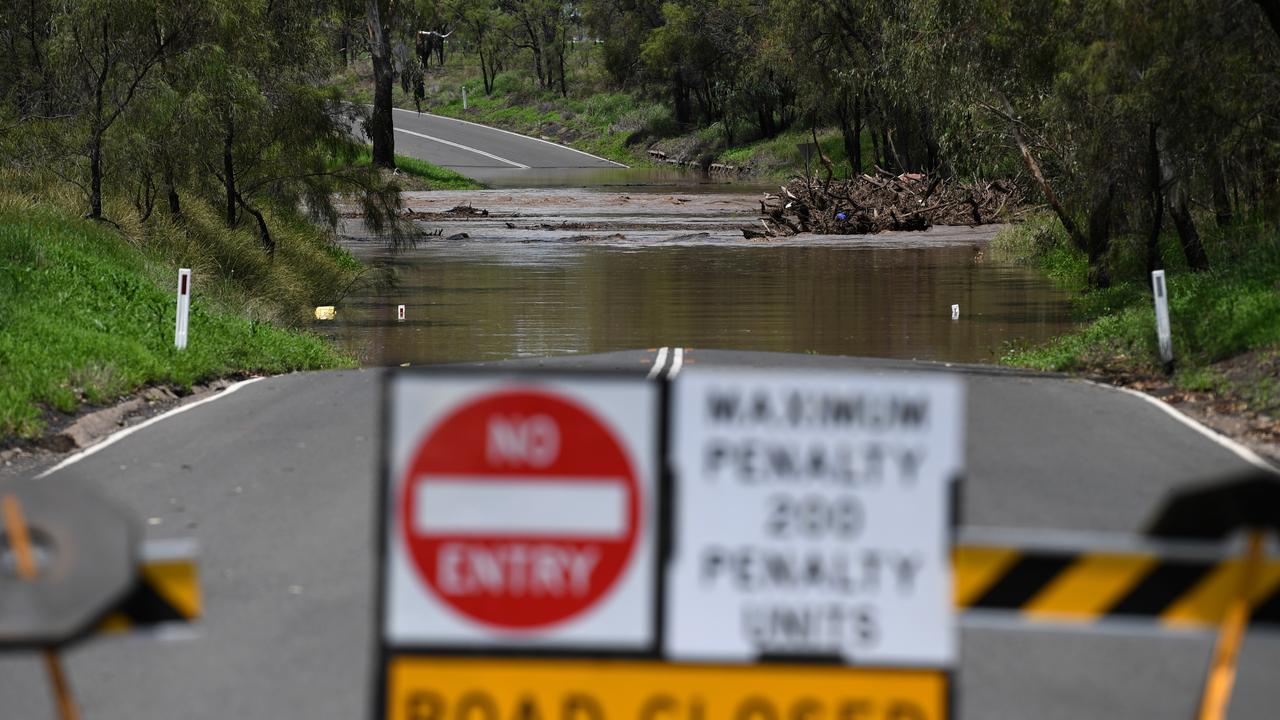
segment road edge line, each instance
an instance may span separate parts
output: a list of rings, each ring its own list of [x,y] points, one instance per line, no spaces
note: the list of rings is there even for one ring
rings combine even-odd
[[[610,163],[621,168],[630,168],[630,166],[562,144],[500,128],[466,120],[430,113],[420,113],[404,108],[392,108],[402,112],[449,120],[491,130],[542,143],[573,152],[598,160]]]
[[[483,156],[512,166],[517,169],[531,169],[530,166],[514,161],[468,146],[421,133],[411,130],[397,127],[393,130],[434,142],[457,148],[469,152]]]
[[[33,479],[42,479],[96,453],[138,431],[178,414],[224,397],[250,384],[266,379],[265,376],[251,378],[233,383],[221,391],[201,399],[181,405],[135,425],[123,429],[84,449],[65,458],[50,468],[36,475]]]
[[[1261,469],[1280,476],[1280,469],[1243,444],[1221,434],[1161,400],[1140,391],[1087,379],[1079,378],[1085,383],[1135,396],[1155,406],[1177,421],[1194,430],[1218,445],[1231,451],[1243,460]]]

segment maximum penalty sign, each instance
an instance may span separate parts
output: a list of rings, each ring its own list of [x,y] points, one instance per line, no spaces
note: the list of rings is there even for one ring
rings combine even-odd
[[[963,446],[963,385],[948,376],[693,369],[682,374],[673,387],[671,454],[676,496],[673,524],[674,555],[667,572],[665,654],[674,661],[747,662],[770,656],[833,657],[847,664],[944,668],[955,663],[955,647],[949,553],[951,487],[961,473]]]

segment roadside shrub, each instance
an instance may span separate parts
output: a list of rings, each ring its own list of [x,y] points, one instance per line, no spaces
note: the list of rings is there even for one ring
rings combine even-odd
[[[493,95],[506,95],[520,92],[525,90],[527,85],[525,76],[515,71],[505,71],[498,74],[493,81]]]

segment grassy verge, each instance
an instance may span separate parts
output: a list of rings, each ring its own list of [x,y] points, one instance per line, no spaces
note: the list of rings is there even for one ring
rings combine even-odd
[[[472,179],[452,170],[440,167],[426,161],[397,154],[395,158],[396,166],[402,177],[408,180],[399,182],[405,190],[461,190],[480,189],[484,186]],[[372,161],[371,150],[367,149],[354,160],[355,166],[368,166]]]
[[[1180,389],[1224,392],[1240,396],[1255,410],[1273,412],[1280,408],[1275,378],[1266,383],[1266,373],[1241,372],[1235,359],[1248,355],[1250,363],[1261,369],[1270,367],[1280,345],[1280,232],[1261,225],[1249,224],[1222,230],[1203,225],[1213,270],[1205,273],[1188,273],[1174,237],[1163,238],[1161,249],[1168,275],[1169,311],[1177,370],[1171,382]],[[1151,377],[1160,373],[1153,306],[1135,244],[1122,240],[1116,246],[1112,263],[1120,280],[1106,291],[1084,292],[1085,257],[1071,248],[1055,219],[1042,215],[999,234],[992,244],[992,258],[1036,264],[1062,285],[1076,291],[1075,309],[1083,323],[1079,330],[1038,347],[1012,348],[1002,359],[1007,364],[1050,370],[1083,371]]]
[[[279,372],[347,366],[353,363],[318,336],[281,326],[300,325],[308,307],[332,299],[363,270],[360,263],[333,243],[326,233],[299,216],[277,212],[270,217],[279,242],[275,260],[267,259],[251,229],[226,229],[214,208],[195,199],[186,200],[179,219],[155,214],[143,222],[129,203],[115,201],[107,209],[117,226],[81,220],[75,210],[80,201],[68,188],[5,172],[0,184],[0,260],[0,433],[0,437],[35,437],[43,431],[51,412],[72,413],[84,404],[102,404],[149,384],[188,386],[207,379],[247,372]],[[194,268],[189,348],[180,352],[173,349],[174,287],[179,266]]]

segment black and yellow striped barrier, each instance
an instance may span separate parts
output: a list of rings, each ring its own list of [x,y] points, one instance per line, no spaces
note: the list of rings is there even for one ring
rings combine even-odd
[[[1211,630],[1222,622],[1242,583],[1245,564],[1243,543],[1161,542],[1135,538],[1045,532],[963,531],[953,551],[955,605],[969,616],[1029,622],[1086,625],[1116,621],[1146,623],[1161,629]],[[1280,626],[1280,558],[1273,543],[1252,579],[1248,595],[1251,626]]]
[[[176,628],[185,630],[203,614],[203,598],[200,587],[195,542],[182,540],[169,541],[150,541],[144,544],[136,583],[133,589],[105,619],[99,627],[99,633],[134,632],[165,632]]]

